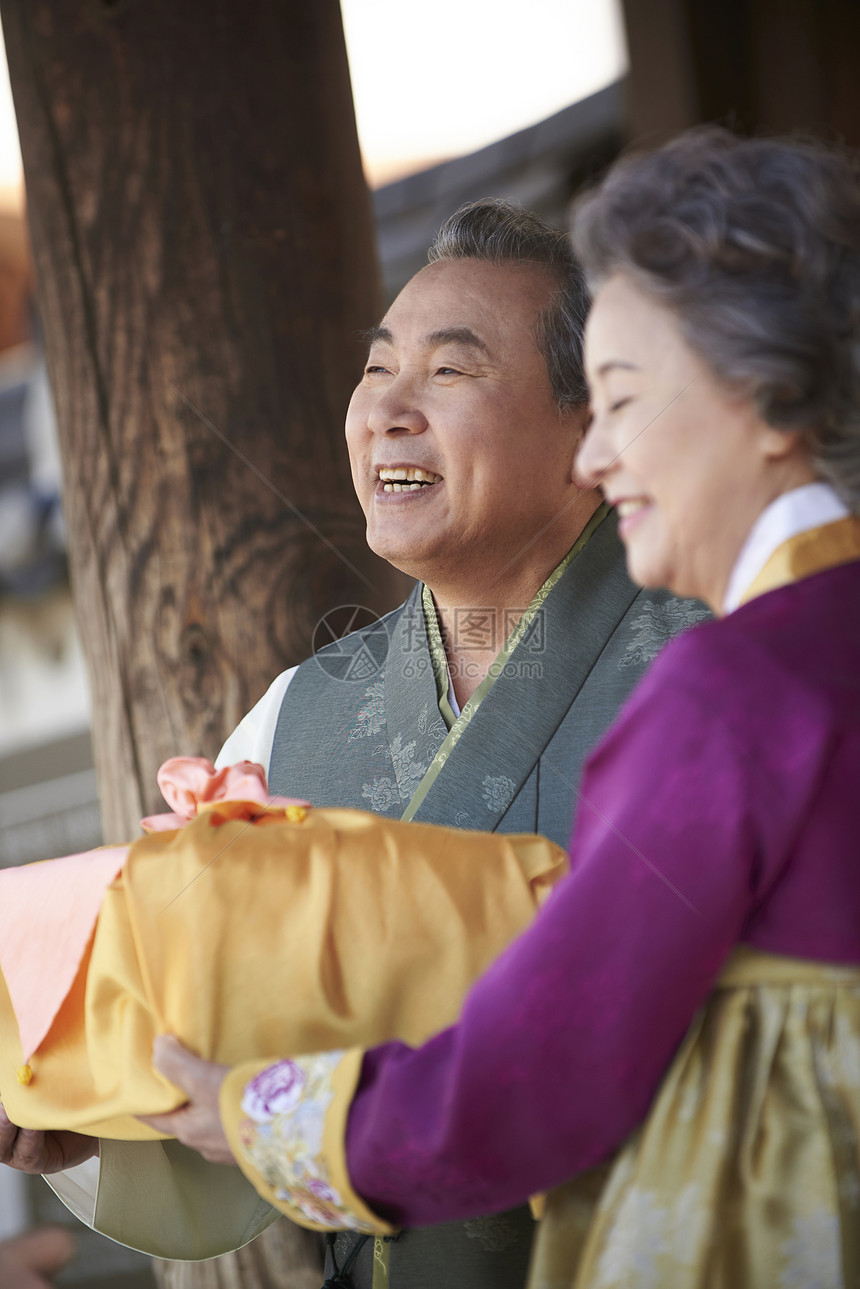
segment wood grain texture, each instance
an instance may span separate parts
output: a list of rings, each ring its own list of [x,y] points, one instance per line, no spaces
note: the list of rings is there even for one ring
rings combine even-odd
[[[403,580],[368,552],[343,445],[343,416],[363,358],[359,331],[376,321],[379,295],[369,200],[361,171],[339,7],[333,0],[2,0],[0,7],[21,138],[40,309],[60,432],[72,580],[94,699],[94,741],[106,840],[134,836],[140,816],[160,807],[154,773],[165,757],[181,752],[214,755],[225,736],[280,670],[308,655],[317,619],[338,604],[360,603],[382,613],[401,597]],[[248,1249],[206,1264],[164,1264],[158,1274],[169,1289],[315,1289],[322,1281],[319,1241],[284,1220]]]
[[[379,611],[395,603],[402,581],[365,549],[363,520],[353,496],[342,435],[343,415],[362,360],[359,332],[377,318],[378,286],[369,202],[361,170],[337,0],[272,4],[253,0],[2,0],[2,16],[24,158],[38,294],[61,437],[72,577],[94,694],[94,745],[102,793],[106,840],[129,836],[140,816],[159,805],[154,772],[165,757],[180,752],[211,754],[278,671],[308,655],[314,624],[330,607],[357,602]]]

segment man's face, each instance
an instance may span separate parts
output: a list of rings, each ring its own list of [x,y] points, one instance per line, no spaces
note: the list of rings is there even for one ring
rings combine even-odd
[[[368,545],[393,565],[427,581],[456,576],[458,566],[482,561],[487,572],[504,568],[532,538],[569,506],[575,490],[571,482],[573,458],[582,423],[582,414],[558,412],[544,360],[535,341],[535,324],[553,292],[550,277],[537,265],[496,265],[476,260],[447,260],[425,267],[401,291],[373,336],[364,375],[351,400],[345,427],[355,489],[366,517]]]

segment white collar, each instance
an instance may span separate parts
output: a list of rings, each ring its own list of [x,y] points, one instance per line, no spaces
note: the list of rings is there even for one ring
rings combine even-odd
[[[738,608],[744,593],[764,567],[772,555],[783,543],[799,533],[846,518],[850,513],[832,486],[823,482],[815,482],[794,489],[781,495],[760,514],[749,533],[731,572],[723,604],[723,611],[726,615]]]
[[[461,712],[455,692],[454,687],[453,680],[446,660],[446,669],[448,676],[448,701],[455,718],[459,718]]]

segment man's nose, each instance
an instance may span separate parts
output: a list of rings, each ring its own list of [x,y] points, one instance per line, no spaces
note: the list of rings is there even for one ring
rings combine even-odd
[[[418,434],[427,429],[428,421],[425,413],[421,410],[413,383],[396,377],[385,390],[381,390],[373,403],[367,419],[368,426],[374,433],[384,435],[409,434]]]

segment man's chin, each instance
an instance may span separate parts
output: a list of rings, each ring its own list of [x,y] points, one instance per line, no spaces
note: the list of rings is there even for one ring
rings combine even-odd
[[[375,533],[367,530],[367,544],[375,554],[403,573],[418,580],[425,581],[428,572],[435,562],[434,553],[426,541],[406,541],[402,535],[398,538],[390,534]]]

